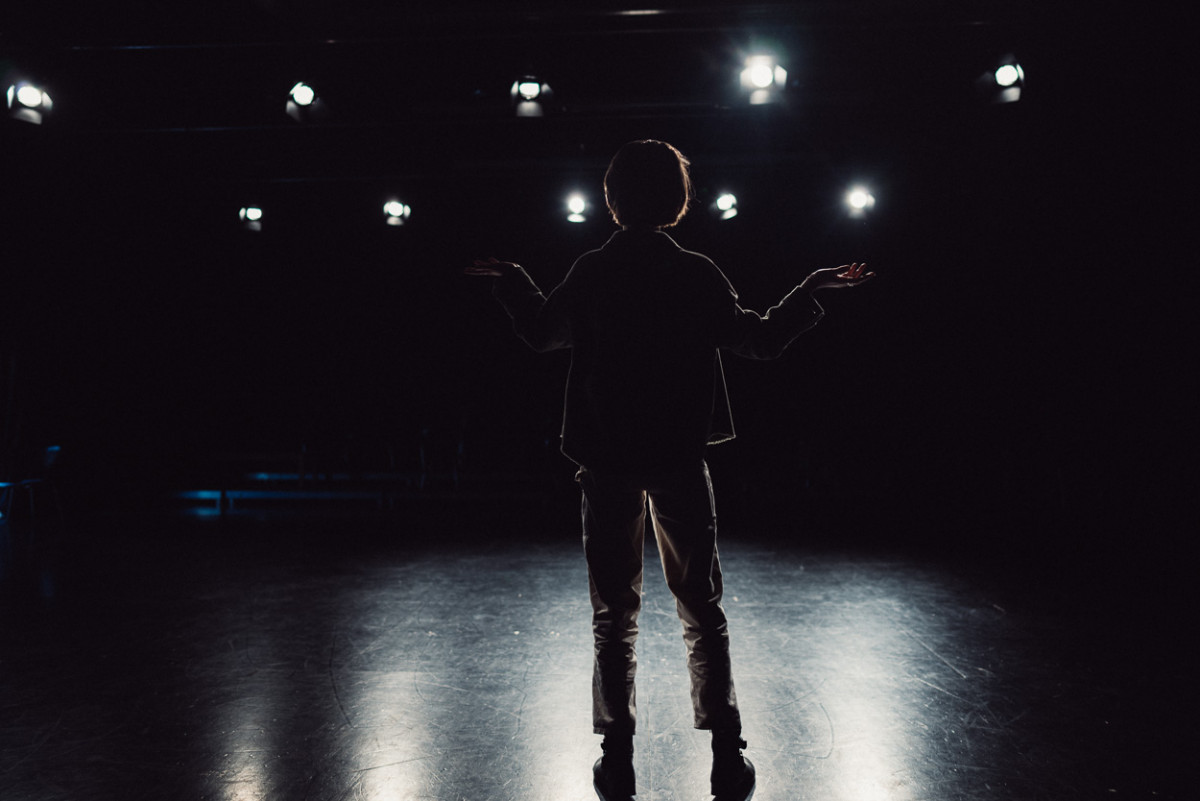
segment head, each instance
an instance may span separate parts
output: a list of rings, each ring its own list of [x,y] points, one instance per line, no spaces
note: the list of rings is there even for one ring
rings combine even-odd
[[[686,213],[692,196],[692,188],[688,170],[689,162],[678,149],[668,143],[656,140],[640,140],[625,144],[612,159],[604,179],[604,186],[607,205],[615,221],[624,227],[656,229],[675,226]]]

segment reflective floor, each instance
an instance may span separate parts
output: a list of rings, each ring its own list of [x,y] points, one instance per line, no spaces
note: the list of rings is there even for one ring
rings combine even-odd
[[[595,797],[589,778],[600,740],[590,730],[590,638],[585,575],[577,537],[570,529],[521,539],[395,523],[329,522],[163,528],[160,536],[100,537],[6,589],[0,659],[0,797],[7,801],[111,799],[584,801]],[[758,768],[757,800],[1184,798],[1179,777],[1195,752],[1176,724],[1188,716],[1184,668],[1150,623],[1116,615],[1115,605],[1078,597],[1086,585],[1046,588],[1045,577],[1007,567],[951,566],[868,548],[854,554],[796,544],[796,531],[725,538],[722,547],[738,689],[751,756]],[[707,737],[692,729],[679,623],[664,584],[655,572],[647,583],[639,656],[639,733],[635,743],[639,800],[707,799]]]

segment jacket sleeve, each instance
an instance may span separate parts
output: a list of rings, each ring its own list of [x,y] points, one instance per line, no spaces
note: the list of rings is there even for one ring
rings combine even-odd
[[[516,271],[494,280],[493,292],[512,320],[515,333],[536,352],[544,352],[571,346],[569,316],[567,310],[571,290],[568,285],[571,274],[548,296],[544,295],[524,268],[518,267]]]
[[[719,337],[719,345],[740,356],[756,359],[773,359],[778,357],[800,334],[814,326],[824,314],[823,308],[810,294],[796,287],[778,304],[762,315],[742,307],[737,303],[737,296],[730,286],[731,297],[727,311],[722,316],[724,324]]]

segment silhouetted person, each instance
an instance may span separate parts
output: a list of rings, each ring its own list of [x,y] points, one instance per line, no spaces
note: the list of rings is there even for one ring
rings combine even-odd
[[[719,350],[757,359],[774,358],[824,314],[811,294],[818,289],[853,286],[872,277],[858,264],[815,271],[764,316],[741,307],[729,281],[708,257],[681,249],[662,229],[675,225],[685,214],[692,194],[687,161],[671,144],[648,140],[628,143],[615,155],[603,180],[608,208],[620,228],[602,248],[581,255],[561,284],[546,297],[520,265],[493,259],[476,261],[467,274],[495,277],[494,293],[512,318],[517,335],[536,351],[572,348],[562,431],[562,452],[579,465],[577,479],[582,489],[583,541],[588,570],[594,631],[593,721],[595,733],[604,735],[603,754],[594,767],[596,790],[605,799],[636,793],[632,760],[635,725],[635,644],[643,574],[643,539],[647,500],[668,586],[675,598],[687,649],[695,727],[712,730],[712,792],[719,800],[748,798],[756,781],[753,765],[742,755],[741,722],[732,678],[712,489],[705,457],[706,446],[734,437]]]

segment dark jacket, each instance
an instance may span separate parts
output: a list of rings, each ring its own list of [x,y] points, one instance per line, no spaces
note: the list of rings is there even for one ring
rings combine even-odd
[[[706,445],[729,440],[734,436],[719,348],[750,358],[775,359],[798,335],[818,322],[824,311],[808,293],[794,290],[764,316],[738,306],[736,292],[720,269],[704,255],[683,250],[666,233],[624,230],[615,233],[602,248],[583,254],[555,290],[545,297],[523,268],[495,281],[495,294],[513,320],[515,333],[537,352],[572,347],[562,430],[562,451],[570,459],[589,468],[628,472],[655,472],[673,469],[702,459]]]

